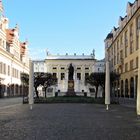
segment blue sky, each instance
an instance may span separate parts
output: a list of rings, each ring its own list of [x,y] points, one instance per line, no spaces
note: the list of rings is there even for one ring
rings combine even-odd
[[[114,26],[118,26],[118,22],[119,16],[123,16],[126,15],[126,8],[128,0],[3,0],[3,3],[5,11],[5,16],[9,18],[10,24],[10,28],[15,27],[15,24],[18,23],[20,30],[20,34],[21,42],[28,38],[29,44],[29,50],[30,54],[33,59],[38,59],[45,58],[45,50],[47,49],[52,54],[75,54],[73,53],[80,54],[84,53],[86,54],[90,54],[94,48],[95,50],[96,59],[100,59],[104,58],[104,39]],[[129,0],[129,2],[134,2],[134,0]]]

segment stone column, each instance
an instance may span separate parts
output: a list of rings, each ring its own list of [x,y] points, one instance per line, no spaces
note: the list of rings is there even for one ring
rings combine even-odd
[[[76,69],[74,69],[73,80],[76,81],[77,79],[77,73]]]
[[[108,106],[110,103],[110,72],[109,65],[109,61],[106,61],[106,76],[105,89],[105,98],[106,110],[108,110]]]
[[[139,87],[140,83],[140,29],[139,31],[139,50],[138,51],[139,61],[138,65],[139,63],[138,68],[138,78],[137,91],[137,115],[139,115],[140,117],[140,85]]]
[[[33,85],[34,81],[33,78],[34,80],[33,76],[34,78],[33,64],[31,60],[29,62],[29,102],[30,108],[32,111],[32,106],[34,102],[33,100],[34,96],[33,98],[34,87],[34,83]]]
[[[85,80],[85,69],[84,65],[82,65],[81,70],[81,77],[82,83],[84,86]]]

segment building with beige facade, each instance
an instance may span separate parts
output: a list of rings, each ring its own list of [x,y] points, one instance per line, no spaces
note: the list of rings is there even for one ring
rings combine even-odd
[[[114,93],[116,97],[118,97],[124,99],[130,99],[135,100],[137,96],[137,91],[138,71],[138,64],[139,58],[138,53],[140,46],[140,0],[135,0],[134,4],[129,2],[127,4],[126,13],[127,13],[125,17],[120,17],[118,23],[118,28],[114,27],[110,33],[107,36],[105,40],[106,59],[108,59],[110,63],[110,70],[120,74],[120,78],[116,82],[112,83],[112,93]]]
[[[19,34],[19,28],[16,24],[15,28],[11,29],[9,29],[9,20],[3,14],[3,6],[1,0],[0,3],[0,97],[9,96],[17,96],[22,94],[22,85],[20,73],[29,73],[29,68],[28,49],[28,45],[27,41],[23,42],[20,41]]]
[[[57,81],[57,85],[50,87],[53,88],[53,93],[47,93],[47,96],[54,96],[54,94],[52,94],[59,91],[59,95],[61,96],[66,95],[69,90],[69,81],[70,65],[72,65],[73,69],[73,74],[72,78],[73,82],[73,92],[75,92],[77,96],[78,95],[84,95],[84,92],[88,93],[87,94],[87,96],[95,96],[93,95],[95,94],[90,92],[95,91],[95,87],[90,86],[90,85],[85,83],[85,78],[93,72],[104,72],[105,67],[104,62],[104,60],[98,61],[95,59],[95,55],[93,53],[90,55],[83,55],[85,54],[79,55],[76,54],[72,55],[67,55],[69,54],[63,55],[55,55],[47,54],[46,59],[42,60],[35,60],[33,61],[34,65],[34,72],[40,72],[51,73],[58,79]],[[103,89],[99,88],[99,97],[101,94],[102,90]]]

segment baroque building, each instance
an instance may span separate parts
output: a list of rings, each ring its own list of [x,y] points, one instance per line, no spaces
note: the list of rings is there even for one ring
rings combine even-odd
[[[35,60],[33,61],[34,67],[34,72],[42,72],[42,73],[46,72],[46,67],[45,60]]]
[[[15,28],[11,29],[9,29],[9,20],[3,14],[4,10],[3,8],[2,1],[0,1],[0,97],[9,96],[20,96],[22,93],[23,88],[21,80],[21,73],[29,73],[29,67],[28,48],[28,43],[27,41],[23,42],[20,41],[19,34],[19,28],[16,24]]]
[[[55,77],[59,80],[57,80],[57,85],[53,86],[54,92],[59,92],[59,94],[64,95],[65,95],[71,91],[77,95],[83,95],[85,91],[87,94],[87,96],[91,96],[92,93],[91,92],[95,91],[95,88],[85,83],[85,78],[91,74],[93,72],[104,72],[105,67],[104,62],[104,60],[98,61],[95,58],[94,54],[93,53],[90,55],[83,55],[85,54],[79,55],[75,55],[77,54],[71,55],[67,55],[69,54],[63,55],[55,55],[47,54],[46,59],[44,60],[35,60],[33,61],[34,65],[34,72],[41,72],[52,73],[54,77]],[[101,92],[101,87],[99,90],[100,94]],[[54,95],[49,95],[52,96]]]
[[[106,59],[109,59],[111,72],[112,71],[113,71],[120,74],[120,78],[116,82],[112,83],[112,92],[115,93],[115,96],[121,99],[134,99],[134,102],[137,96],[137,91],[138,71],[138,63],[140,56],[138,56],[138,52],[140,47],[140,0],[135,0],[134,4],[129,2],[127,4],[126,13],[127,13],[125,17],[120,17],[118,23],[119,26],[116,28],[115,26],[112,30],[107,36],[105,40]]]

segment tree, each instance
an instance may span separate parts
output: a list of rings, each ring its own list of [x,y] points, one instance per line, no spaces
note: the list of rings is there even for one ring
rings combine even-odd
[[[28,91],[29,82],[29,75],[28,74],[23,72],[24,73],[21,73],[20,77],[21,75],[22,88],[22,94],[25,95],[23,93],[26,91],[26,96],[28,93],[27,89]],[[26,89],[26,90],[25,90],[25,89]]]
[[[35,72],[34,75],[34,85],[37,98],[39,98],[37,88],[40,84],[44,86],[45,92],[45,98],[46,96],[46,89],[52,85],[55,85],[57,82],[56,76],[55,78],[51,73],[45,73]]]
[[[26,73],[21,73],[21,82],[26,85],[29,85],[29,75]]]
[[[94,72],[96,73],[91,73],[86,79],[86,83],[88,83],[93,86],[95,86],[96,90],[95,94],[95,98],[97,98],[98,88],[100,85],[102,87],[103,91],[103,98],[105,95],[105,73],[103,72],[99,72],[101,73]],[[119,79],[119,74],[112,72],[110,74],[110,78],[111,82],[115,81],[115,80]]]

